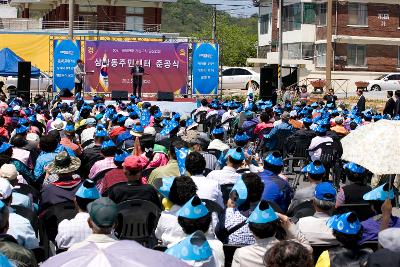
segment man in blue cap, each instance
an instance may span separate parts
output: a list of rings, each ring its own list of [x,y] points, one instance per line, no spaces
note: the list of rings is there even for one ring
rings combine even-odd
[[[392,207],[395,202],[395,197],[393,185],[391,189],[388,182],[382,185],[363,195],[363,199],[369,202],[373,211],[375,215],[366,220],[361,223],[364,229],[362,237],[361,243],[368,241],[374,241],[378,239],[378,233],[386,227],[395,228],[400,228],[400,221],[399,217],[393,216],[392,213]]]
[[[87,209],[87,205],[92,202],[99,198],[100,198],[100,194],[96,187],[95,183],[90,180],[85,180],[78,190],[75,195],[74,203],[76,208],[78,212],[76,216],[70,220],[66,219],[62,221],[58,226],[58,233],[55,240],[58,248],[66,249],[70,247],[76,243],[81,242],[89,236],[92,232],[87,223],[89,216]]]
[[[245,159],[245,156],[243,151],[240,147],[238,148],[229,150],[226,155],[226,166],[225,166],[220,170],[215,170],[211,172],[207,175],[207,178],[213,180],[218,181],[219,185],[223,185],[230,184],[232,185],[236,183],[237,180],[241,175],[237,173],[237,171],[242,165]]]
[[[210,143],[208,147],[208,150],[217,150],[221,152],[223,152],[229,149],[230,147],[226,144],[224,142],[224,133],[225,131],[223,127],[217,127],[212,130],[212,133],[213,139]]]
[[[308,185],[295,191],[294,196],[288,210],[287,214],[292,214],[293,210],[296,209],[296,206],[306,201],[311,200],[314,196],[315,191],[315,187],[320,183],[321,183],[325,175],[326,171],[321,161],[317,160],[310,163],[301,170],[302,172],[306,174],[310,185]]]
[[[332,235],[332,231],[326,226],[326,223],[330,217],[335,206],[336,194],[336,190],[330,182],[323,182],[318,184],[315,188],[314,196],[312,200],[313,206],[316,212],[311,216],[307,216],[299,219],[297,224],[301,232],[304,234],[311,245],[333,245],[338,244],[336,238]]]
[[[316,267],[353,266],[366,266],[368,256],[372,253],[372,249],[363,249],[359,246],[359,242],[362,235],[363,229],[355,213],[349,212],[348,213],[336,215],[330,218],[327,222],[327,226],[333,230],[333,234],[341,244],[341,245],[324,251],[320,256],[316,265]]]
[[[262,197],[263,200],[269,200],[274,202],[279,205],[283,212],[286,212],[293,196],[293,191],[288,182],[279,176],[283,168],[283,162],[281,154],[278,152],[273,152],[265,158],[263,163],[264,171],[259,174],[263,181],[265,186],[264,191]]]
[[[337,198],[336,203],[336,207],[340,207],[343,204],[357,204],[368,203],[363,199],[363,195],[371,191],[372,187],[366,184],[367,173],[366,169],[359,165],[352,162],[348,162],[343,166],[346,176],[350,182],[350,184],[345,185],[340,188]],[[369,209],[361,216],[368,216],[363,218],[367,218],[371,215]],[[360,220],[361,218],[360,214],[359,216]]]
[[[87,222],[93,233],[81,242],[76,243],[69,248],[69,250],[75,250],[85,246],[89,244],[94,244],[100,248],[104,249],[118,241],[118,240],[112,233],[114,228],[118,213],[117,206],[113,201],[105,197],[101,197],[92,202],[87,205],[87,208],[89,215]]]
[[[286,233],[285,239],[291,239],[305,246],[310,251],[312,250],[306,238],[292,222],[287,216],[275,212],[266,200],[262,200],[251,214],[247,221],[248,226],[254,236],[256,241],[254,244],[237,249],[233,257],[232,267],[264,267],[265,265],[263,261],[265,253],[274,245],[278,243],[279,241],[276,236],[280,234],[282,227]]]

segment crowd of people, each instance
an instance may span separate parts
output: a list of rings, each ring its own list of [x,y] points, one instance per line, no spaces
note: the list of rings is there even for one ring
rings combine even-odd
[[[352,162],[342,162],[340,139],[363,126],[384,119],[399,120],[399,116],[378,113],[359,105],[351,109],[338,103],[332,91],[319,101],[311,102],[305,91],[299,101],[284,96],[282,101],[255,101],[251,93],[244,104],[234,100],[206,99],[190,114],[163,111],[157,106],[131,95],[129,102],[107,103],[103,97],[96,96],[88,102],[78,93],[73,100],[66,101],[57,96],[51,101],[38,97],[33,104],[19,98],[7,99],[5,95],[0,96],[0,256],[1,266],[37,266],[42,262],[43,266],[57,266],[73,260],[74,251],[96,248],[114,256],[146,262],[150,266],[162,266],[150,262],[157,257],[174,266],[312,266],[399,266],[400,262],[400,220],[391,214],[399,191],[390,179],[379,179],[371,186],[372,172]],[[124,240],[122,208],[129,214],[128,201],[141,201],[159,213],[158,218],[152,218],[147,226],[152,232],[145,241],[141,240],[140,255],[134,253],[139,247],[137,242]],[[285,156],[298,154],[299,144],[307,159],[303,162],[294,160],[291,164],[292,169],[304,165],[299,171],[305,175],[301,187],[291,181],[292,177],[285,171],[288,167]],[[323,155],[325,143],[334,144],[337,162],[327,162]],[[73,218],[61,217],[66,203],[75,206]],[[130,256],[114,249],[121,241],[126,249],[133,248]],[[51,243],[48,258],[40,256],[45,242]],[[333,180],[332,168],[342,169],[338,183]],[[52,224],[43,223],[51,216],[65,219]],[[226,254],[226,246],[237,248],[231,257]],[[360,205],[364,210],[349,208],[351,204]],[[142,212],[129,218],[141,217]]]

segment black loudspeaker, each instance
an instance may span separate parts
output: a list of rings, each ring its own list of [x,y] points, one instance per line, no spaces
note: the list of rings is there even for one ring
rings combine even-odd
[[[265,66],[261,68],[260,73],[260,98],[264,100],[270,100],[272,97],[273,91],[276,86],[277,74],[275,74],[275,71],[273,66]]]
[[[158,92],[157,95],[157,101],[172,101],[173,103],[174,99],[174,95],[173,92]]]
[[[63,97],[72,97],[73,95],[71,91],[69,89],[65,88],[60,91],[60,96]]]
[[[128,92],[126,91],[112,91],[112,100],[128,100]]]
[[[21,61],[19,62],[18,63],[18,70],[17,91],[17,95],[21,97],[22,96],[24,96],[25,100],[30,98],[30,90],[31,70],[31,62],[25,62]]]

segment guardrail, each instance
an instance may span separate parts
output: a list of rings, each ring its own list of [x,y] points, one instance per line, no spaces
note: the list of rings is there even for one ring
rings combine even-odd
[[[94,30],[117,31],[122,31],[145,32],[161,32],[161,24],[129,24],[118,22],[114,22],[78,21],[74,21],[74,30]],[[54,29],[67,30],[69,25],[69,21],[45,21],[32,19],[28,19],[2,18],[0,21],[0,29],[13,30],[33,30],[50,29]]]

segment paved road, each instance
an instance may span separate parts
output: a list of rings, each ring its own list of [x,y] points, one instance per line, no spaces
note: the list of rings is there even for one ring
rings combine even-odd
[[[368,92],[364,92],[364,96],[368,99],[370,99],[385,100],[386,98],[387,92],[385,91],[370,91]],[[338,97],[339,98],[345,98],[346,96],[344,92],[336,92],[336,94]],[[348,92],[348,93],[347,97],[356,96],[356,92]]]

